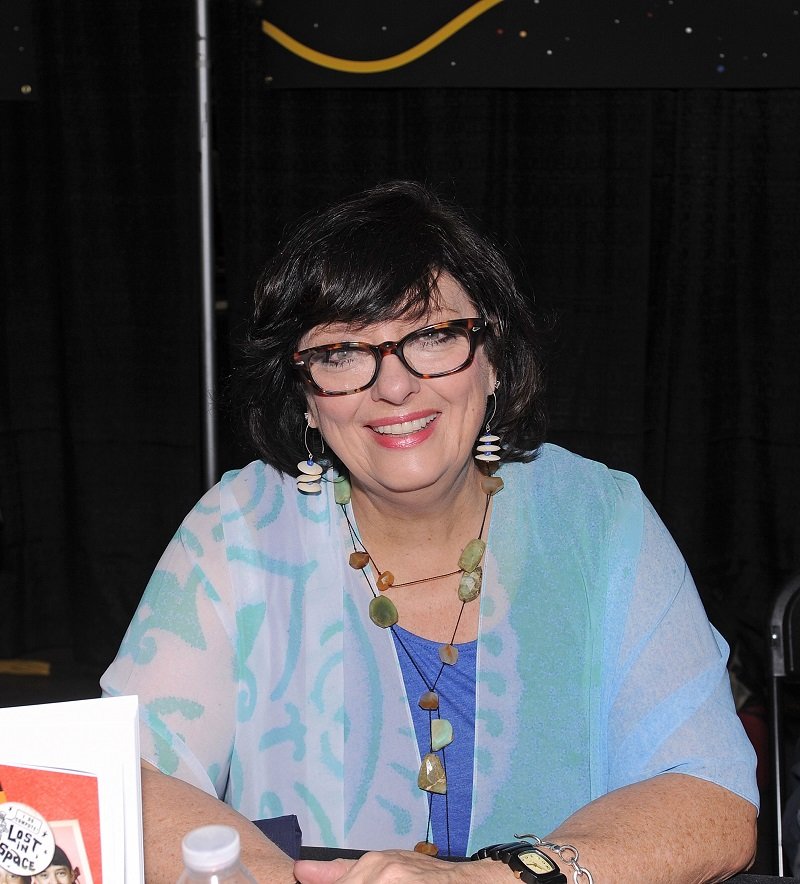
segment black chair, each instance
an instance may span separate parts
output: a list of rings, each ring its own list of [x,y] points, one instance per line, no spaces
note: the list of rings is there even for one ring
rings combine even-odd
[[[800,683],[800,572],[791,578],[781,589],[773,605],[770,621],[769,644],[772,758],[776,825],[777,873],[782,876],[784,872],[783,833],[782,813],[785,801],[784,788],[786,782],[785,739],[782,716],[782,684]]]

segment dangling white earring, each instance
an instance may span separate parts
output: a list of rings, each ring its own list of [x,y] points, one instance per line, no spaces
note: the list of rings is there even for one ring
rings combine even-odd
[[[322,467],[314,461],[314,457],[308,444],[309,418],[308,412],[305,414],[306,424],[304,435],[304,444],[308,454],[307,460],[298,463],[297,467],[300,472],[296,479],[297,487],[298,491],[305,494],[320,493],[321,489],[320,477],[323,471]],[[322,451],[324,451],[324,439],[322,445]]]
[[[480,436],[476,445],[476,452],[473,457],[478,461],[487,462],[495,462],[501,460],[497,453],[501,447],[498,443],[501,440],[499,436],[492,434],[490,425],[496,413],[497,402],[495,392],[492,392],[493,406],[491,414],[486,422],[484,434]],[[500,385],[497,382],[495,389]]]

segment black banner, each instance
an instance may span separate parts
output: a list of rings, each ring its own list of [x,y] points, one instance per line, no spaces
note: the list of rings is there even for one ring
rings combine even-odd
[[[372,0],[304,0],[273,0],[252,4],[252,25],[263,35],[263,75],[266,83],[277,88],[308,87],[487,87],[652,88],[709,87],[732,88],[787,87],[800,85],[800,2],[796,0],[710,0],[493,0],[406,0],[402,3],[376,3]]]

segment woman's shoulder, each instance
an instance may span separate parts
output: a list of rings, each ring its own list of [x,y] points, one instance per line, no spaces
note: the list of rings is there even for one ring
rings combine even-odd
[[[582,498],[589,498],[593,495],[641,499],[642,493],[638,482],[634,476],[624,471],[616,469],[552,443],[543,443],[538,450],[534,460],[526,464],[517,463],[504,465],[500,475],[507,475],[511,481],[525,484],[553,494],[570,496],[578,495]]]
[[[553,444],[541,445],[537,457],[530,463],[505,464],[500,472],[507,490],[503,509],[520,524],[533,526],[556,544],[567,534],[572,537],[574,543],[590,544],[596,548],[605,547],[619,537],[630,537],[634,545],[641,536],[646,502],[638,483],[630,474],[622,472]]]
[[[191,508],[183,520],[183,527],[198,527],[204,524],[214,525],[233,521],[258,511],[280,509],[287,496],[284,486],[289,481],[293,487],[294,481],[259,460],[255,460],[243,467],[225,472],[217,483],[207,490]]]
[[[242,467],[229,470],[223,473],[218,483],[211,487],[198,502],[198,506],[220,506],[226,497],[232,497],[237,500],[245,499],[250,500],[256,495],[260,495],[283,485],[287,477],[262,461],[254,460]]]

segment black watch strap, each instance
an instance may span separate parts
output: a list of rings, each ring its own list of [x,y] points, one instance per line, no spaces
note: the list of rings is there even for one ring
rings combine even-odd
[[[472,855],[471,859],[476,860],[489,858],[495,860],[501,860],[500,852],[511,850],[516,847],[530,846],[527,842],[517,840],[512,842],[506,842],[492,845],[482,848]]]
[[[553,860],[541,850],[528,842],[517,841],[492,845],[481,849],[472,855],[471,859],[482,859],[489,858],[506,863],[525,884],[567,884],[567,879]]]

